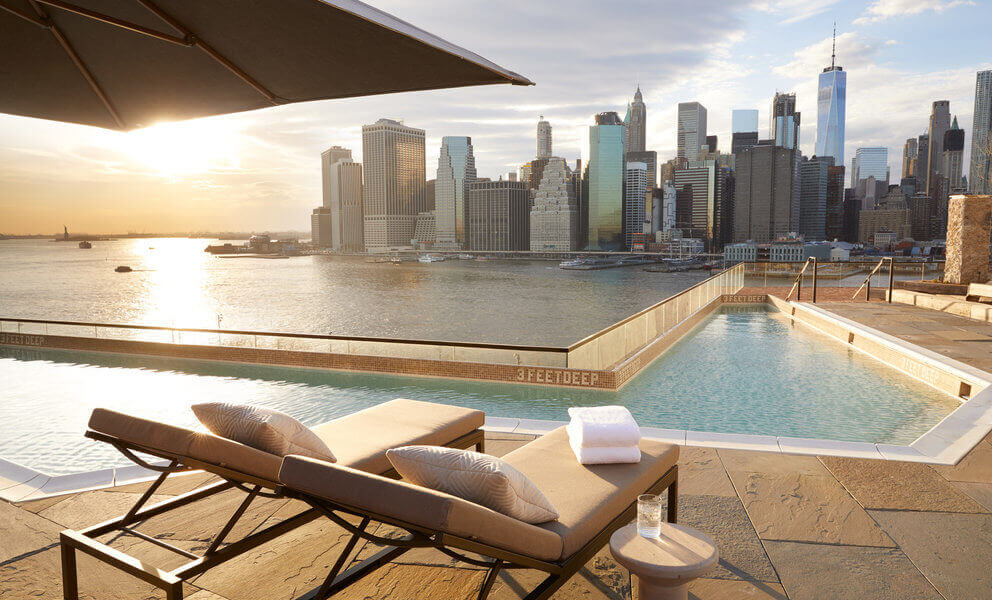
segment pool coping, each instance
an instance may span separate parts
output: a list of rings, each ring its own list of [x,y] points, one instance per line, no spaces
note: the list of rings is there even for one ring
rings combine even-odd
[[[770,452],[786,454],[833,456],[924,463],[936,465],[955,465],[992,430],[992,374],[807,303],[787,302],[769,297],[765,300],[793,320],[836,339],[834,335],[797,315],[814,316],[928,366],[953,374],[982,387],[930,429],[908,445],[846,441],[785,436],[725,433],[651,427],[640,427],[642,438],[685,446]],[[0,498],[14,503],[112,487],[154,479],[158,473],[135,465],[55,476],[0,458]],[[540,435],[568,424],[563,421],[487,416],[483,429],[491,433]],[[853,338],[849,338],[848,346],[937,389],[934,383],[899,365],[890,363],[850,343]]]

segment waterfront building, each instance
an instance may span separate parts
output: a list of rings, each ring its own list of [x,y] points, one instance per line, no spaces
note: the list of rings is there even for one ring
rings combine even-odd
[[[926,190],[931,196],[935,196],[938,176],[945,175],[941,173],[942,165],[943,145],[945,134],[950,127],[949,101],[945,100],[933,101],[929,124],[928,169],[926,179]]]
[[[475,251],[509,251],[530,249],[529,238],[530,233],[529,218],[529,196],[526,186],[523,182],[475,180],[469,187],[468,206],[468,241],[469,249]]]
[[[362,165],[353,161],[351,150],[336,145],[321,153],[322,199],[323,207],[327,209],[326,217],[321,216],[319,220],[329,219],[326,229],[327,237],[321,236],[321,246],[336,250],[361,251],[365,250],[364,239]],[[326,228],[320,227],[322,235]]]
[[[595,115],[595,125],[590,127],[589,134],[590,151],[588,164],[587,203],[588,222],[587,235],[587,248],[591,250],[619,250],[623,243],[622,234],[623,171],[625,127],[616,112],[605,112]]]
[[[751,132],[734,132],[732,135],[732,154],[735,156],[757,145],[759,139],[759,135],[757,131]]]
[[[659,187],[651,190],[651,232],[652,234],[662,231],[670,230],[676,228],[676,189],[674,185],[671,181],[666,181]]]
[[[697,102],[678,103],[677,124],[677,157],[689,160],[695,160],[698,156],[702,147],[706,143],[707,121],[707,113],[706,108]]]
[[[899,185],[903,192],[908,198],[917,194],[918,188],[917,181],[915,177],[907,177],[901,179]]]
[[[836,166],[844,165],[845,124],[846,114],[846,74],[840,66],[836,65],[836,30],[835,28],[831,65],[823,70],[819,76],[817,104],[817,127],[815,149],[815,155],[821,157],[832,156]]]
[[[954,117],[951,127],[945,134],[943,145],[941,174],[948,180],[949,193],[962,193],[966,190],[962,183],[963,173],[963,153],[965,133],[958,125],[957,118]]]
[[[691,238],[702,238],[713,246],[719,246],[729,241],[729,234],[732,230],[733,182],[729,170],[719,164],[718,160],[710,159],[688,161],[685,167],[676,169],[673,184],[676,191],[676,220],[675,227],[682,230]]]
[[[413,244],[417,249],[426,250],[433,249],[436,245],[436,215],[434,210],[419,213],[416,218]]]
[[[863,243],[874,244],[876,232],[894,232],[897,241],[911,237],[912,232],[910,211],[907,206],[906,197],[898,186],[892,186],[887,195],[880,200],[874,209],[862,209],[859,214],[859,241]]]
[[[648,189],[652,189],[658,186],[657,172],[658,170],[657,159],[657,151],[640,151],[636,152],[628,151],[626,155],[626,162],[640,162],[645,164],[647,169],[647,185]]]
[[[624,246],[627,250],[633,250],[635,234],[643,233],[643,222],[646,214],[645,201],[648,185],[647,164],[640,162],[628,162],[625,167],[624,188],[624,220],[623,224]]]
[[[839,240],[844,239],[844,224],[845,168],[842,164],[828,167],[827,193],[826,195],[825,240]]]
[[[541,159],[547,159],[551,157],[553,152],[552,141],[552,128],[549,122],[545,120],[542,114],[537,125],[536,143],[537,149],[536,158]]]
[[[931,198],[924,194],[916,194],[908,198],[907,205],[910,212],[910,235],[915,241],[932,240],[931,229],[931,222],[934,212],[933,202]]]
[[[370,251],[384,251],[392,248],[409,246],[413,237],[417,215],[426,210],[425,189],[425,132],[391,119],[379,119],[375,124],[362,126],[363,148],[363,163],[365,182],[363,187],[364,231],[366,249]]]
[[[796,113],[796,95],[792,93],[776,93],[773,99],[771,111],[770,136],[776,146],[794,149],[798,148],[799,142],[800,113]]]
[[[439,154],[435,190],[436,245],[440,249],[463,249],[467,243],[467,239],[465,223],[467,210],[466,203],[469,186],[475,181],[477,174],[471,138],[466,136],[444,136]]]
[[[627,142],[626,147],[627,151],[637,153],[646,151],[646,106],[642,98],[641,90],[638,86],[635,92],[634,98],[632,102],[628,104],[626,116],[624,120],[626,127]]]
[[[425,184],[425,197],[424,205],[428,211],[435,210],[436,196],[436,179],[428,179]]]
[[[737,156],[737,164],[734,206],[733,241],[745,241],[768,242],[798,230],[799,222],[798,197],[795,182],[797,171],[795,167],[795,150],[770,144],[760,144]]]
[[[821,157],[813,156],[812,158],[802,157],[800,167],[800,205],[799,232],[806,240],[826,240],[826,223],[829,176],[829,170],[833,166],[833,157]]]
[[[752,242],[740,242],[726,245],[723,251],[725,263],[729,265],[745,262],[756,262],[758,253],[758,245]]]
[[[903,179],[916,177],[916,168],[918,157],[918,138],[908,138],[904,145],[903,151],[902,174]]]
[[[329,208],[322,206],[314,209],[311,216],[311,244],[318,247],[325,248],[332,246],[331,231],[331,217]]]
[[[992,70],[985,70],[977,73],[976,78],[971,154],[968,181],[972,194],[992,194]]]
[[[533,205],[530,211],[530,235],[529,244],[531,252],[552,251],[570,251],[578,248],[578,209],[575,192],[568,167],[563,158],[552,157],[548,160],[540,185],[534,196]]]

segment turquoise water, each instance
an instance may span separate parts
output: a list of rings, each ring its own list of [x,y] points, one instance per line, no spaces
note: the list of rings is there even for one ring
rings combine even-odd
[[[48,350],[0,348],[0,378],[3,382],[0,422],[15,425],[0,428],[0,457],[55,475],[125,464],[110,448],[81,437],[92,408],[100,406],[187,426],[196,425],[188,406],[195,402],[218,401],[258,403],[288,412],[308,424],[316,424],[399,396],[478,408],[492,416],[566,420],[568,406],[615,403],[627,406],[641,425],[715,432],[760,434],[908,444],[958,406],[957,401],[866,356],[763,307],[722,307],[618,392],[312,370]]]

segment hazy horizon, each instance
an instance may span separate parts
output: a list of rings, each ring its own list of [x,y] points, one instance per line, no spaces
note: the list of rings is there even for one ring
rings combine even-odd
[[[835,0],[817,0],[799,5],[781,0],[759,0],[731,5],[709,0],[694,3],[635,1],[614,5],[579,0],[566,6],[526,3],[477,3],[468,8],[451,0],[421,5],[385,0],[371,4],[535,80],[536,87],[489,86],[308,103],[153,127],[126,133],[0,114],[0,232],[10,235],[47,234],[68,225],[70,233],[307,231],[310,210],[321,203],[319,153],[331,145],[348,146],[361,161],[360,127],[385,116],[427,130],[427,179],[433,178],[442,135],[471,135],[480,176],[495,178],[534,158],[534,126],[542,113],[554,127],[554,153],[571,161],[583,155],[584,134],[594,112],[613,110],[621,114],[639,84],[648,108],[647,142],[663,162],[674,156],[676,103],[697,100],[707,107],[710,128],[724,151],[729,146],[731,109],[759,108],[761,137],[767,136],[768,108],[775,91],[794,91],[802,115],[801,148],[811,156],[815,137],[817,75],[830,61],[831,23],[838,21],[837,62],[848,72],[846,157],[862,146],[887,146],[892,173],[899,174],[904,139],[925,132],[932,100],[947,99],[966,134],[965,165],[970,151],[975,72],[992,67],[992,44],[986,30],[992,8],[963,0],[876,0],[867,4]]]

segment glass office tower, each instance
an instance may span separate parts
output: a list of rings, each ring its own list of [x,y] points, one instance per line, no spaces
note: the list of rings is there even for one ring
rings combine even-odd
[[[590,150],[588,168],[588,250],[620,250],[623,243],[622,236],[622,208],[624,165],[624,125],[616,112],[605,112],[595,116],[596,125],[590,127],[589,136]]]
[[[440,152],[435,185],[436,243],[438,247],[448,249],[465,248],[467,244],[466,217],[466,199],[469,187],[476,179],[476,168],[471,138],[466,136],[444,136]]]
[[[832,65],[824,70],[819,76],[818,91],[818,104],[817,127],[815,150],[816,157],[833,156],[835,165],[844,165],[845,119],[846,93],[846,74],[841,67]]]

